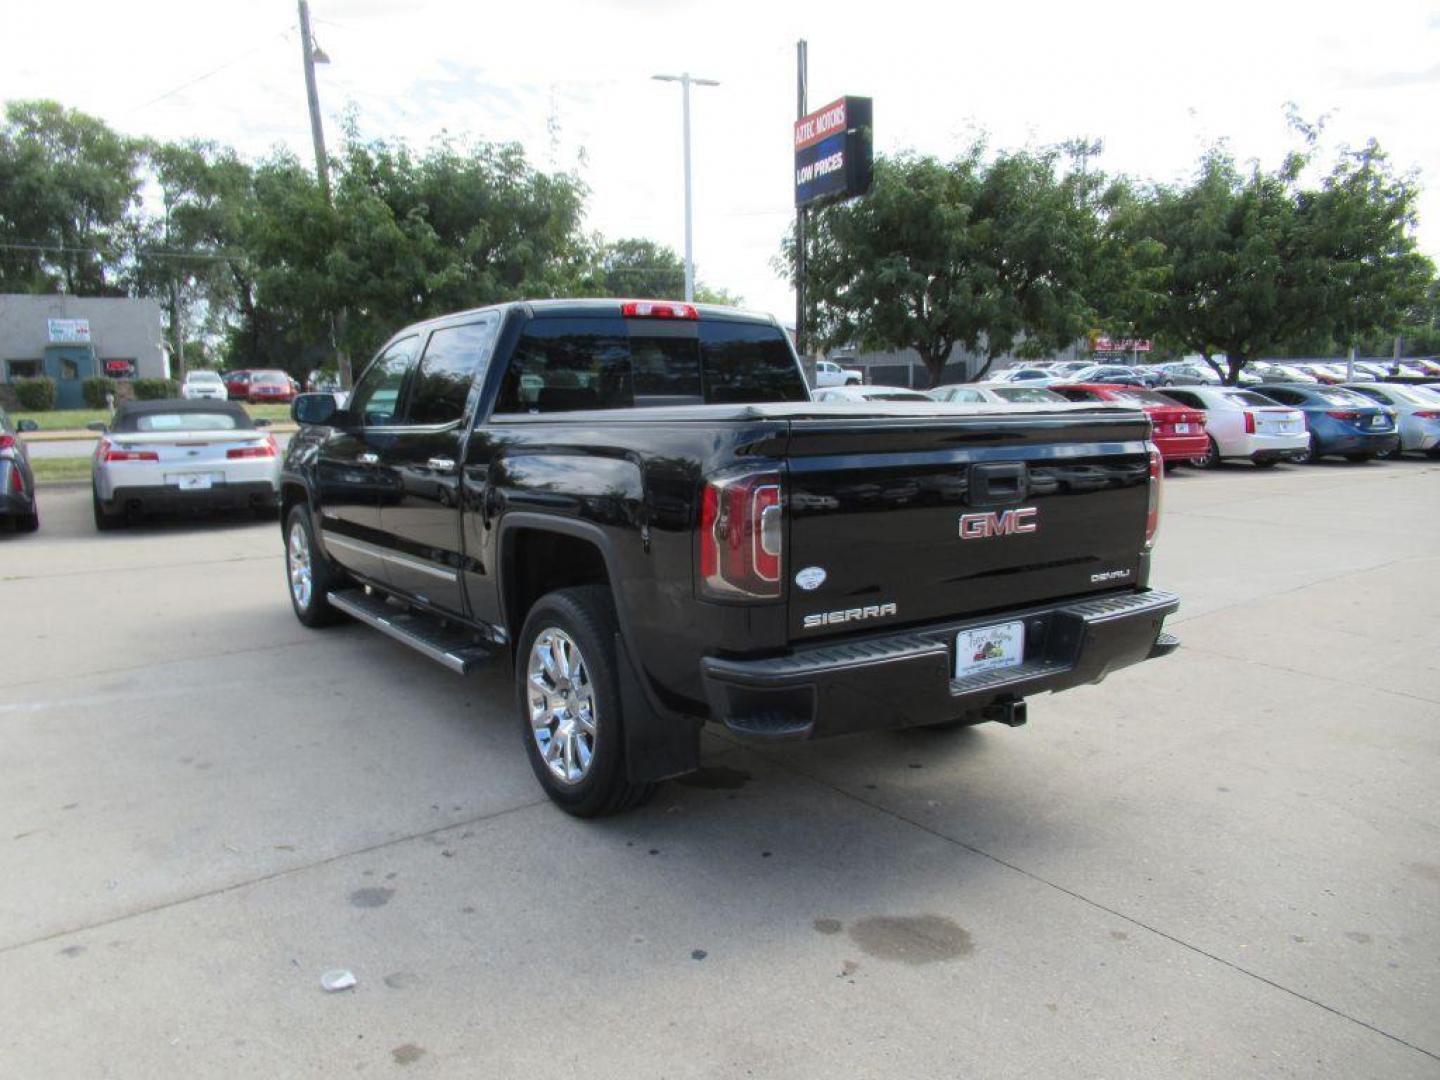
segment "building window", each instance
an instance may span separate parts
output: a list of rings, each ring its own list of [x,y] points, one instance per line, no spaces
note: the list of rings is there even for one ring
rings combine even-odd
[[[9,381],[14,382],[21,379],[38,377],[40,373],[40,361],[34,360],[11,359],[6,361]]]
[[[61,358],[60,375],[61,379],[65,381],[72,381],[79,378],[79,368],[76,360],[68,358]]]

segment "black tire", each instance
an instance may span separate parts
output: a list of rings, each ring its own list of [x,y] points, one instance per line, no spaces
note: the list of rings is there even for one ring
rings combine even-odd
[[[847,379],[845,383],[846,386],[856,386],[861,385],[861,381],[857,379]]]
[[[303,502],[291,508],[283,536],[286,572],[286,585],[296,617],[303,625],[314,628],[331,625],[342,620],[344,615],[328,603],[328,593],[345,585],[344,573],[326,558],[316,546],[309,505]],[[295,530],[300,530],[309,571],[309,592],[298,588],[295,575],[298,552],[292,545],[295,541]]]
[[[123,513],[115,513],[105,509],[98,495],[98,490],[92,486],[92,502],[94,521],[97,531],[112,531],[122,527],[125,523],[125,517]]]
[[[1302,451],[1298,451],[1291,455],[1291,460],[1298,464],[1314,464],[1319,461],[1320,455],[1315,452],[1313,441]]]
[[[18,533],[33,533],[39,530],[40,524],[38,508],[32,502],[32,509],[29,513],[15,517],[13,523],[14,531]]]
[[[1212,435],[1209,439],[1209,451],[1207,455],[1191,458],[1190,463],[1193,467],[1204,469],[1215,469],[1219,467],[1221,461],[1217,445]]]
[[[1256,468],[1267,469],[1272,468],[1279,464],[1279,458],[1266,458],[1264,459],[1254,460],[1253,463]]]
[[[1384,460],[1391,461],[1401,460],[1404,454],[1403,445],[1397,441],[1396,447],[1392,450],[1380,454],[1379,457]]]
[[[1357,464],[1369,463],[1376,455],[1369,453],[1356,453],[1345,455],[1347,461]]]
[[[623,733],[623,719],[616,650],[617,625],[612,596],[607,586],[592,585],[554,591],[538,600],[527,615],[515,655],[516,705],[526,754],[538,782],[555,804],[575,817],[588,818],[611,815],[641,804],[655,789],[654,783],[635,784],[627,780]],[[580,659],[570,669],[584,671],[583,683],[573,684],[566,678],[549,677],[550,684],[570,688],[578,684],[589,690],[576,693],[576,699],[589,698],[592,732],[575,736],[576,758],[581,758],[585,738],[589,738],[590,759],[576,780],[561,779],[547,762],[531,719],[530,657],[538,639],[557,630],[567,638]],[[545,729],[553,746],[559,723]],[[556,761],[557,768],[566,768],[566,759]]]

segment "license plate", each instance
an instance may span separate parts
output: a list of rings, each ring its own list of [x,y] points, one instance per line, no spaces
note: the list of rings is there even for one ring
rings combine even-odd
[[[213,484],[213,477],[210,473],[203,474],[181,474],[175,478],[178,488],[183,491],[192,490],[209,490]]]
[[[1177,434],[1189,434],[1191,430],[1191,425],[1188,423],[1176,423],[1174,426],[1174,432]]]
[[[1378,415],[1370,417],[1369,426],[1373,428],[1384,428],[1389,426],[1388,420],[1383,416]]]
[[[962,631],[957,635],[955,673],[957,679],[984,672],[1018,666],[1023,662],[1024,646],[1024,621],[1014,621],[1006,623]]]

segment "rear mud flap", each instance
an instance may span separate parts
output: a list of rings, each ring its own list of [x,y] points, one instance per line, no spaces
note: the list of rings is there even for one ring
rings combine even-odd
[[[701,721],[697,719],[662,717],[652,708],[642,688],[639,677],[621,636],[616,634],[617,673],[624,718],[624,734],[627,778],[631,783],[654,782],[693,772],[700,767],[699,754]]]

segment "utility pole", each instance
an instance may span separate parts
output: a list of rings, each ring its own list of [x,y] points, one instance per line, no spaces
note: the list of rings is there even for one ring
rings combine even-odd
[[[309,10],[307,0],[298,0],[303,64],[318,183],[327,206],[331,205],[331,192],[328,174],[328,158],[325,145],[315,72],[315,64],[330,62],[327,54],[316,46],[310,25]],[[330,319],[332,346],[335,352],[339,378],[342,388],[348,390],[352,384],[352,374],[348,354],[341,344],[347,319],[344,308],[337,314],[331,313]]]
[[[298,0],[298,5],[305,80],[317,175],[322,190],[328,203],[330,199],[330,190],[328,176],[328,160],[325,145],[315,72],[315,63],[329,63],[328,55],[316,48],[312,34],[307,0]]]
[[[690,86],[719,86],[719,81],[693,77],[686,71],[679,76],[658,74],[651,77],[657,81],[678,82],[682,85],[684,181],[684,228],[685,300],[690,303],[694,298],[695,277],[693,255],[692,220],[692,180],[691,161]]]
[[[805,324],[806,306],[806,238],[807,208],[799,207],[796,212],[795,247],[795,291],[796,295],[795,346],[803,365],[806,361],[807,329]],[[808,65],[808,44],[804,38],[797,41],[797,121],[805,116],[807,109]]]

